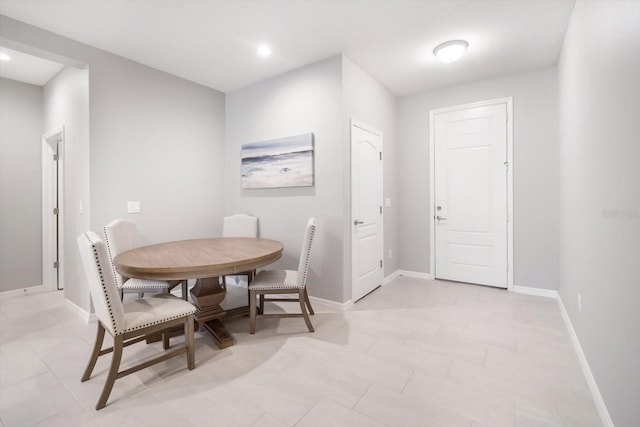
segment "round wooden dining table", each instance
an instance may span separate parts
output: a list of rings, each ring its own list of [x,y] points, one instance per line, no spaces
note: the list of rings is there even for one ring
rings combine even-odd
[[[249,281],[252,277],[251,272],[257,268],[274,262],[282,256],[283,244],[275,240],[259,238],[210,238],[175,241],[145,246],[121,253],[113,259],[117,271],[125,277],[129,277],[170,281],[175,280],[197,279],[196,284],[189,293],[197,309],[195,315],[197,325],[211,334],[220,349],[233,345],[233,337],[221,322],[222,319],[248,313],[248,308],[244,306],[225,311],[220,305],[226,294],[226,289],[219,282],[219,275],[249,274]]]

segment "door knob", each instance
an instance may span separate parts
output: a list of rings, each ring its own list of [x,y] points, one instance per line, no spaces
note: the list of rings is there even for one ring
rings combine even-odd
[[[445,220],[448,218],[440,216],[438,216],[440,215],[436,216],[436,219],[439,221]]]
[[[360,221],[356,219],[355,221],[354,219],[354,226],[356,226],[360,224],[362,224],[365,222],[361,221]]]

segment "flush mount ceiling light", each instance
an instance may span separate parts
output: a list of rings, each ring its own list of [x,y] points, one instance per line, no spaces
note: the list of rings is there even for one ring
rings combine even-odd
[[[0,52],[0,60],[5,61],[7,61],[11,59],[11,57],[7,54],[4,52]]]
[[[443,43],[435,47],[433,51],[434,55],[441,61],[445,63],[453,62],[461,58],[464,53],[468,47],[468,42],[461,40],[451,40]]]
[[[258,55],[262,57],[266,57],[270,56],[272,52],[270,47],[269,46],[265,44],[262,44],[258,46],[257,51]]]

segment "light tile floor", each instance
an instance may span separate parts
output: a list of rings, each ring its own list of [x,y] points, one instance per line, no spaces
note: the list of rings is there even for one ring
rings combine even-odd
[[[258,319],[256,335],[249,336],[247,317],[227,323],[238,342],[235,346],[219,351],[208,335],[196,333],[196,369],[188,372],[184,358],[175,358],[117,381],[106,408],[100,411],[93,410],[105,379],[109,357],[100,358],[90,382],[79,382],[93,343],[96,324],[85,324],[64,302],[60,292],[0,299],[0,418],[2,426],[306,426],[468,426],[595,426],[601,424],[556,302],[546,298],[520,295],[481,286],[400,277],[356,304],[351,310],[340,313],[315,303],[313,321],[316,333],[308,334],[302,319]],[[124,350],[123,366],[161,351],[161,345],[139,343]],[[271,305],[271,310],[284,310],[293,304]],[[246,298],[244,289],[236,289],[235,298]],[[183,340],[179,337],[171,340],[175,345]]]

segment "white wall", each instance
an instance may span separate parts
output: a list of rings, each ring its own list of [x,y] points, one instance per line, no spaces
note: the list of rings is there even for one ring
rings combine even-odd
[[[59,154],[63,161],[64,168],[63,177],[63,207],[61,213],[64,223],[64,235],[62,239],[61,274],[61,285],[65,290],[65,298],[88,310],[90,300],[88,287],[84,285],[84,281],[78,281],[84,274],[77,248],[76,237],[83,232],[88,230],[90,225],[89,160],[89,85],[88,70],[67,67],[46,84],[43,89],[45,125],[45,133],[52,131],[64,125],[65,133],[64,151]],[[84,212],[80,214],[79,203],[83,202]]]
[[[71,257],[77,257],[76,234],[89,228],[99,233],[107,222],[118,217],[127,217],[137,222],[144,241],[148,242],[217,235],[220,231],[223,212],[224,172],[224,94],[213,90],[0,15],[0,36],[15,48],[32,49],[54,55],[57,62],[88,65],[89,105],[71,107],[83,109],[82,114],[88,114],[89,134],[74,159],[68,159],[65,167],[77,170],[79,182],[65,183],[68,188],[76,188],[77,194],[69,194],[69,213],[76,226],[66,229],[65,256],[70,263],[69,274],[65,274],[66,296],[83,309],[89,311],[84,274],[74,266]],[[141,201],[142,214],[126,214],[126,203],[130,200]],[[77,202],[84,201],[84,215],[79,215]],[[70,166],[69,161],[79,162]]]
[[[312,250],[308,286],[310,295],[334,301],[343,301],[344,241],[344,190],[341,76],[341,57],[337,56],[252,85],[227,94],[226,99],[225,214],[244,213],[258,216],[261,237],[278,239],[285,244],[283,258],[274,264],[274,268],[297,269],[305,224],[309,217],[314,216],[319,220]],[[315,139],[315,185],[311,187],[241,190],[240,176],[242,144],[301,134],[313,131]]]
[[[43,133],[42,87],[5,79],[0,77],[0,277],[0,292],[41,285],[42,281],[42,257],[41,190],[41,137]]]
[[[354,119],[383,132],[383,176],[384,180],[383,187],[384,198],[391,198],[391,207],[384,209],[384,274],[389,275],[398,269],[397,255],[389,259],[389,249],[396,254],[398,250],[397,227],[399,215],[397,195],[397,153],[395,113],[396,108],[394,96],[383,86],[370,75],[347,57],[343,56],[342,64],[343,130],[345,165],[345,170],[350,171],[350,120]],[[350,267],[351,259],[351,235],[353,226],[351,222],[350,205],[351,198],[350,185],[350,176],[347,172],[344,185],[345,215],[345,234],[347,238],[345,244],[345,283],[350,284],[344,288],[344,301],[351,299],[351,271]]]
[[[500,77],[401,98],[397,101],[398,157],[399,211],[403,213],[399,225],[399,267],[404,270],[431,273],[429,246],[429,110],[498,98],[513,97],[514,119],[514,285],[551,289],[558,289],[558,163],[557,68],[549,67]]]
[[[578,1],[575,6],[559,62],[560,116],[560,294],[612,419],[616,426],[636,426],[640,417],[640,371],[637,364],[640,351],[640,322],[638,306],[640,297],[640,124],[640,2],[592,2]],[[582,295],[582,313],[578,309],[578,295]]]

